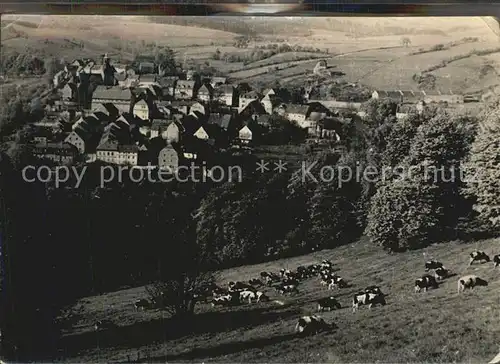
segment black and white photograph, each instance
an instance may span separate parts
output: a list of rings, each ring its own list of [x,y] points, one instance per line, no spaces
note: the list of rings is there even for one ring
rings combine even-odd
[[[33,15],[11,14],[1,16],[0,121],[0,363],[173,363],[177,362],[268,363],[500,363],[500,25],[495,17],[395,17],[259,16]]]

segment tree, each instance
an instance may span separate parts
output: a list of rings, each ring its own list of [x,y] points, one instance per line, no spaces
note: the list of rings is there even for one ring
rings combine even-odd
[[[176,66],[176,62],[175,53],[172,49],[168,47],[162,48],[155,48],[154,59],[155,63],[161,70],[163,74],[175,74],[177,70]]]
[[[316,187],[309,204],[310,218],[310,239],[321,248],[332,247],[338,246],[349,242],[360,236],[360,230],[357,225],[357,205],[362,193],[362,188],[355,176],[356,161],[353,154],[347,154],[340,158],[338,162],[329,169],[333,176],[328,176],[329,172],[325,173],[325,180],[320,179]]]
[[[376,194],[372,198],[368,218],[366,233],[371,239],[371,241],[389,251],[394,252],[421,247],[433,239],[436,231],[439,227],[439,221],[435,205],[437,194],[436,188],[413,180],[402,179],[390,181],[378,187]]]
[[[498,127],[500,120],[500,115],[498,112],[498,102],[491,105],[481,116],[481,127],[476,138],[473,143],[469,157],[465,164],[465,172],[467,180],[466,193],[475,199],[474,209],[479,215],[480,219],[488,226],[496,229],[500,228],[500,128]]]
[[[180,193],[174,192],[172,196],[172,201],[177,207],[175,212],[168,213],[169,223],[169,246],[155,246],[158,262],[158,280],[148,288],[149,294],[164,308],[177,318],[191,317],[194,313],[195,306],[197,299],[196,295],[207,285],[214,283],[215,277],[210,268],[214,267],[215,258],[212,253],[212,248],[207,241],[203,242],[196,238],[196,223],[192,216],[197,204],[196,192],[193,186]],[[162,220],[168,216],[161,216]]]
[[[365,120],[368,125],[374,128],[379,126],[387,122],[395,122],[396,120],[397,103],[389,99],[385,99],[379,100],[375,99],[371,99],[362,105],[362,111],[366,112]]]

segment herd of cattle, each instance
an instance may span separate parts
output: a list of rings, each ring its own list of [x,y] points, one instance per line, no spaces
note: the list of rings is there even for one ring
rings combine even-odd
[[[325,259],[321,263],[298,267],[294,270],[281,269],[279,273],[267,272],[261,272],[259,278],[253,278],[245,282],[228,282],[227,287],[222,287],[216,284],[207,285],[194,294],[196,300],[211,303],[212,307],[221,306],[231,306],[271,301],[270,297],[263,291],[264,287],[272,288],[280,295],[290,295],[299,293],[299,284],[305,280],[318,277],[322,285],[326,286],[330,290],[351,287],[343,278],[336,274],[333,263]],[[455,275],[440,262],[433,260],[425,262],[425,269],[427,273],[415,281],[414,289],[416,293],[438,288],[440,282]],[[378,286],[372,285],[355,294],[352,299],[352,309],[354,313],[363,304],[369,308],[378,305],[386,305],[386,296]],[[295,331],[300,334],[316,333],[329,328],[334,328],[335,324],[327,324],[318,314],[314,314],[301,317],[295,327]],[[487,286],[488,282],[475,275],[466,275],[458,278],[458,293],[468,289],[472,289],[477,286]],[[342,308],[336,297],[330,295],[317,301],[317,312],[328,311]],[[469,266],[476,262],[491,262],[490,257],[483,251],[473,251],[470,255]],[[156,304],[146,299],[140,299],[134,303],[136,311],[152,307]],[[494,267],[498,267],[500,263],[500,254],[493,257]],[[283,304],[283,301],[275,300],[279,304]],[[432,270],[434,274],[429,274]]]

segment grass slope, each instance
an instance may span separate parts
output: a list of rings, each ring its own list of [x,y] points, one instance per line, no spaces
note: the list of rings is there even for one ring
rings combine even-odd
[[[316,278],[304,282],[296,296],[278,298],[274,292],[269,292],[272,299],[282,299],[285,304],[280,306],[273,302],[242,306],[235,308],[214,309],[202,303],[197,308],[197,325],[194,333],[186,334],[178,327],[174,329],[160,312],[155,311],[135,313],[132,307],[134,300],[145,295],[144,288],[140,287],[83,299],[66,313],[69,327],[64,342],[65,361],[76,362],[117,361],[149,355],[152,361],[205,361],[209,359],[221,362],[373,362],[378,360],[388,362],[483,362],[490,359],[499,351],[497,339],[500,334],[499,305],[500,272],[494,270],[492,264],[468,266],[468,253],[477,248],[492,254],[498,253],[498,239],[465,244],[461,243],[449,243],[433,246],[425,250],[395,255],[387,255],[364,239],[355,244],[298,257],[251,266],[243,266],[221,272],[221,283],[231,280],[245,280],[258,276],[260,271],[269,270],[276,271],[284,267],[292,268],[330,258],[339,270],[338,274],[352,283],[354,287],[332,292],[321,286]],[[413,281],[424,273],[423,267],[425,259],[438,259],[458,274],[474,273],[488,280],[491,285],[457,296],[457,277],[449,278],[436,290],[418,294],[413,293]],[[316,299],[334,294],[345,308],[322,315],[325,319],[338,325],[338,330],[302,339],[293,336],[294,325],[300,315],[314,311]],[[371,284],[378,284],[387,295],[388,306],[369,309],[363,307],[354,315],[350,307],[352,294]],[[118,325],[117,330],[97,336],[92,330],[92,322],[98,319],[110,319]]]

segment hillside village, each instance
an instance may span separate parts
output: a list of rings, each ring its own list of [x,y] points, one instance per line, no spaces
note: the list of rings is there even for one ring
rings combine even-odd
[[[316,99],[318,83],[290,91],[283,88],[256,90],[245,83],[233,84],[226,77],[201,75],[191,71],[178,71],[174,76],[153,62],[139,62],[135,68],[130,65],[114,63],[106,54],[100,63],[90,59],[75,60],[54,76],[53,86],[58,96],[45,109],[45,117],[34,125],[33,138],[33,154],[63,164],[70,163],[77,158],[86,162],[100,161],[113,164],[137,166],[157,166],[162,169],[174,170],[181,164],[204,160],[207,152],[251,153],[252,147],[259,144],[272,127],[272,118],[277,117],[283,122],[290,122],[303,130],[304,137],[317,142],[321,139],[336,142],[341,140],[339,126],[349,112],[362,118],[365,113],[360,110],[363,98],[356,102],[331,99]],[[398,104],[396,116],[402,119],[412,107],[422,111],[426,103],[462,104],[468,101],[480,101],[457,94],[434,91],[373,90],[371,99],[388,99]],[[326,61],[320,61],[315,68],[325,67]]]
[[[480,18],[406,18],[236,17],[70,17],[15,18],[3,24],[0,135],[0,362],[77,362],[142,363],[187,361],[344,363],[351,362],[486,362],[498,352],[498,312],[500,212],[500,50],[488,24]],[[242,172],[239,178],[174,178],[192,165],[207,177],[216,169]],[[166,173],[170,181],[145,179],[145,171],[154,176]]]

